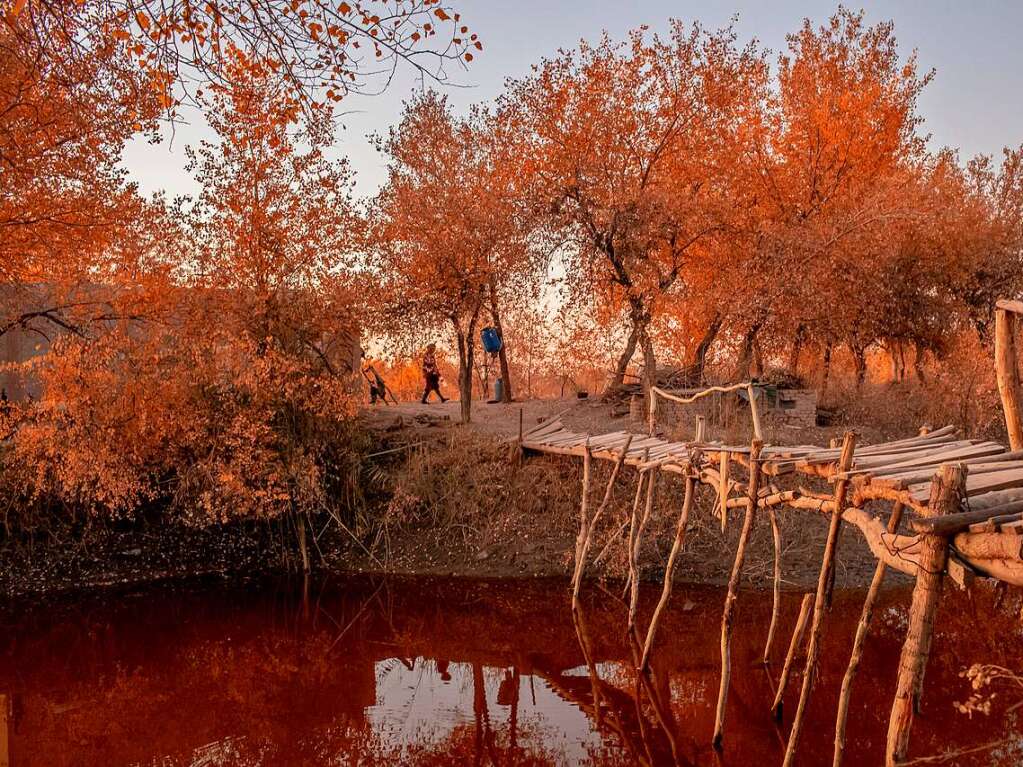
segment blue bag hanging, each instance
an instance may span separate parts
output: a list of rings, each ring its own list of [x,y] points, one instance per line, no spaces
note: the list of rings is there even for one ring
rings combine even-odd
[[[482,329],[481,334],[482,343],[485,351],[490,354],[495,354],[499,352],[502,346],[501,338],[495,327],[487,327]]]

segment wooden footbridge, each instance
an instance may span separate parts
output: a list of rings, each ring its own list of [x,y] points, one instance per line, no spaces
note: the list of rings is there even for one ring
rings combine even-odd
[[[784,764],[794,765],[804,716],[814,684],[825,614],[830,603],[839,530],[844,523],[858,528],[878,561],[865,601],[842,686],[836,720],[834,765],[841,765],[851,689],[870,627],[877,596],[889,566],[916,578],[887,735],[886,765],[895,765],[906,760],[913,717],[918,708],[938,603],[946,575],[963,587],[978,575],[1023,587],[1023,418],[1020,414],[1020,387],[1013,337],[1014,312],[1023,313],[1021,302],[1002,302],[998,314],[998,375],[1011,445],[961,438],[951,426],[882,444],[858,445],[855,433],[847,433],[840,444],[785,446],[763,444],[754,383],[715,387],[686,398],[655,388],[649,398],[649,421],[645,435],[619,431],[598,436],[572,431],[557,416],[518,437],[523,451],[576,457],[583,461],[583,482],[572,601],[575,607],[594,531],[611,500],[614,483],[625,466],[640,472],[628,526],[629,593],[629,634],[636,637],[640,671],[647,669],[660,617],[670,598],[673,572],[683,545],[697,485],[709,486],[716,492],[715,513],[724,529],[731,510],[742,511],[742,524],[721,621],[721,675],[713,744],[722,744],[731,670],[730,646],[735,604],[749,538],[757,514],[769,514],[774,544],[774,608],[763,655],[766,663],[776,634],[782,567],[778,512],[784,509],[810,511],[829,521],[816,593],[804,599],[804,610],[792,636],[772,710],[778,719],[796,649],[807,626],[810,634],[799,702],[789,733]],[[638,560],[643,534],[653,509],[657,476],[665,472],[683,477],[685,493],[665,571],[661,597],[644,635],[637,630]],[[753,434],[749,445],[730,445],[705,439],[702,418],[689,441],[674,441],[661,437],[657,421],[658,399],[690,404],[704,395],[746,389]],[[593,459],[614,464],[600,504],[590,508],[590,470]]]

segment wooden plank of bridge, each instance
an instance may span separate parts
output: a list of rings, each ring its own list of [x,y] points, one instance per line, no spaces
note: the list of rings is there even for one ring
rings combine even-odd
[[[995,491],[1023,487],[1023,469],[1010,469],[1010,470],[990,472],[968,477],[966,481],[965,497],[970,497]],[[909,487],[910,494],[917,500],[924,501],[931,497],[931,486],[923,484],[916,484]]]

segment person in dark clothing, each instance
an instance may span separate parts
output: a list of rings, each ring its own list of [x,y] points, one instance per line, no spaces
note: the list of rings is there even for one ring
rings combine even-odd
[[[425,383],[425,387],[421,400],[422,404],[426,404],[431,393],[435,391],[442,403],[447,401],[445,397],[441,394],[439,387],[440,375],[436,360],[435,354],[436,346],[432,343],[428,345],[422,361],[422,371]]]

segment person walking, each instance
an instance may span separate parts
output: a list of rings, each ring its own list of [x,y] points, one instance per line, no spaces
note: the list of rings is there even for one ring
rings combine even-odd
[[[436,345],[432,343],[427,346],[422,362],[422,371],[425,383],[425,387],[421,400],[421,404],[426,404],[431,393],[435,391],[442,403],[447,401],[439,389],[440,375],[435,356]]]

